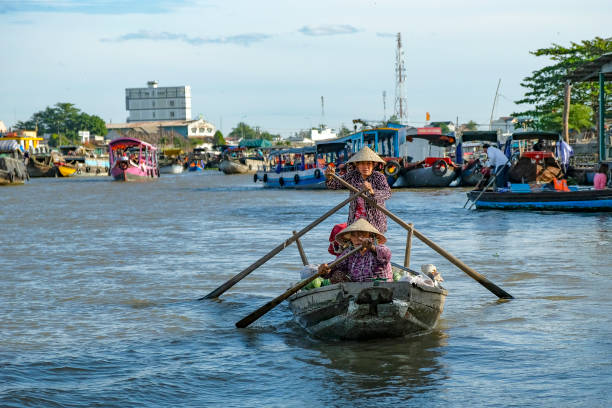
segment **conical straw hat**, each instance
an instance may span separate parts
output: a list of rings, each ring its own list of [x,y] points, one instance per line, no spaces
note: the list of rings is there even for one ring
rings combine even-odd
[[[385,161],[376,153],[370,148],[365,145],[362,149],[348,160],[347,163],[364,162],[372,162],[385,163]]]
[[[335,239],[338,243],[343,244],[349,239],[345,236],[353,232],[358,231],[363,232],[367,232],[376,234],[377,238],[379,244],[384,244],[386,241],[386,237],[373,226],[364,218],[360,218],[337,234]]]

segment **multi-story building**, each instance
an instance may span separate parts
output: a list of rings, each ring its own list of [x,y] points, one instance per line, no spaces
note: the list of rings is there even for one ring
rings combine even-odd
[[[174,121],[179,120],[191,120],[191,91],[190,86],[168,87],[158,87],[158,81],[147,81],[148,88],[126,88],[126,110],[129,112],[127,122],[163,121],[168,120]]]

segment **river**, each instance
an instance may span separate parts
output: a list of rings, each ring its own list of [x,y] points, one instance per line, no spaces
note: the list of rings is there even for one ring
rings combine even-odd
[[[612,403],[609,389],[612,376],[612,214],[478,211],[463,209],[466,189],[395,190],[386,207],[434,241],[516,298],[504,302],[418,240],[413,243],[411,268],[418,269],[422,263],[436,263],[449,293],[441,320],[434,331],[414,337],[360,342],[323,341],[308,337],[294,322],[285,302],[245,329],[236,329],[233,324],[298,281],[301,260],[293,244],[214,301],[197,300],[252,263],[348,196],[346,191],[283,191],[264,189],[249,176],[227,176],[215,171],[164,176],[151,183],[119,183],[106,178],[31,179],[25,186],[0,188],[0,311],[0,406],[72,407],[211,406],[321,407],[326,406],[492,407],[559,406],[609,407]],[[348,208],[344,208],[301,240],[311,263],[331,261],[326,249],[331,225],[345,221]],[[389,220],[388,243],[395,262],[403,263],[406,232]]]

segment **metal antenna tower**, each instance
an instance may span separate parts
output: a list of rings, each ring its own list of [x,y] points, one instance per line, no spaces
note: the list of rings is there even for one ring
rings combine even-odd
[[[383,102],[383,121],[387,122],[386,121],[386,91],[384,91],[382,92]]]
[[[407,103],[404,94],[404,90],[405,74],[406,70],[404,64],[404,57],[401,40],[401,33],[397,33],[397,38],[396,61],[395,65],[396,77],[395,104],[395,115],[400,124],[407,122]]]
[[[322,117],[321,124],[324,124],[325,120],[324,105],[324,98],[325,97],[321,96],[321,113]]]

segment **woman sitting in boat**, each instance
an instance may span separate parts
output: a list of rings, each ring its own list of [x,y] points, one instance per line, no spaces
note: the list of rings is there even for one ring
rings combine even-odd
[[[346,247],[340,256],[351,251],[355,246],[362,245],[362,250],[350,256],[332,269],[326,264],[320,265],[318,271],[322,273],[324,278],[329,278],[332,283],[351,281],[352,282],[368,282],[377,279],[392,281],[393,277],[390,261],[391,257],[391,250],[383,244],[386,242],[386,237],[364,218],[360,218],[336,235],[336,241],[341,245]]]
[[[353,186],[358,189],[367,188],[366,194],[373,198],[377,204],[383,207],[385,202],[391,195],[391,191],[385,176],[381,173],[373,169],[379,163],[385,164],[385,161],[378,156],[373,150],[366,146],[348,160],[346,164],[351,165],[347,172],[340,177]],[[351,202],[349,209],[348,224],[352,224],[356,220],[362,218],[366,219],[380,232],[385,233],[387,229],[387,220],[385,214],[367,202],[361,196]],[[325,171],[326,183],[327,188],[332,189],[342,189],[345,187],[337,180],[330,175],[335,174],[335,168],[329,165]]]
[[[602,163],[599,168],[598,171],[594,176],[594,189],[597,190],[602,190],[606,188],[607,181],[608,165],[604,163]]]

